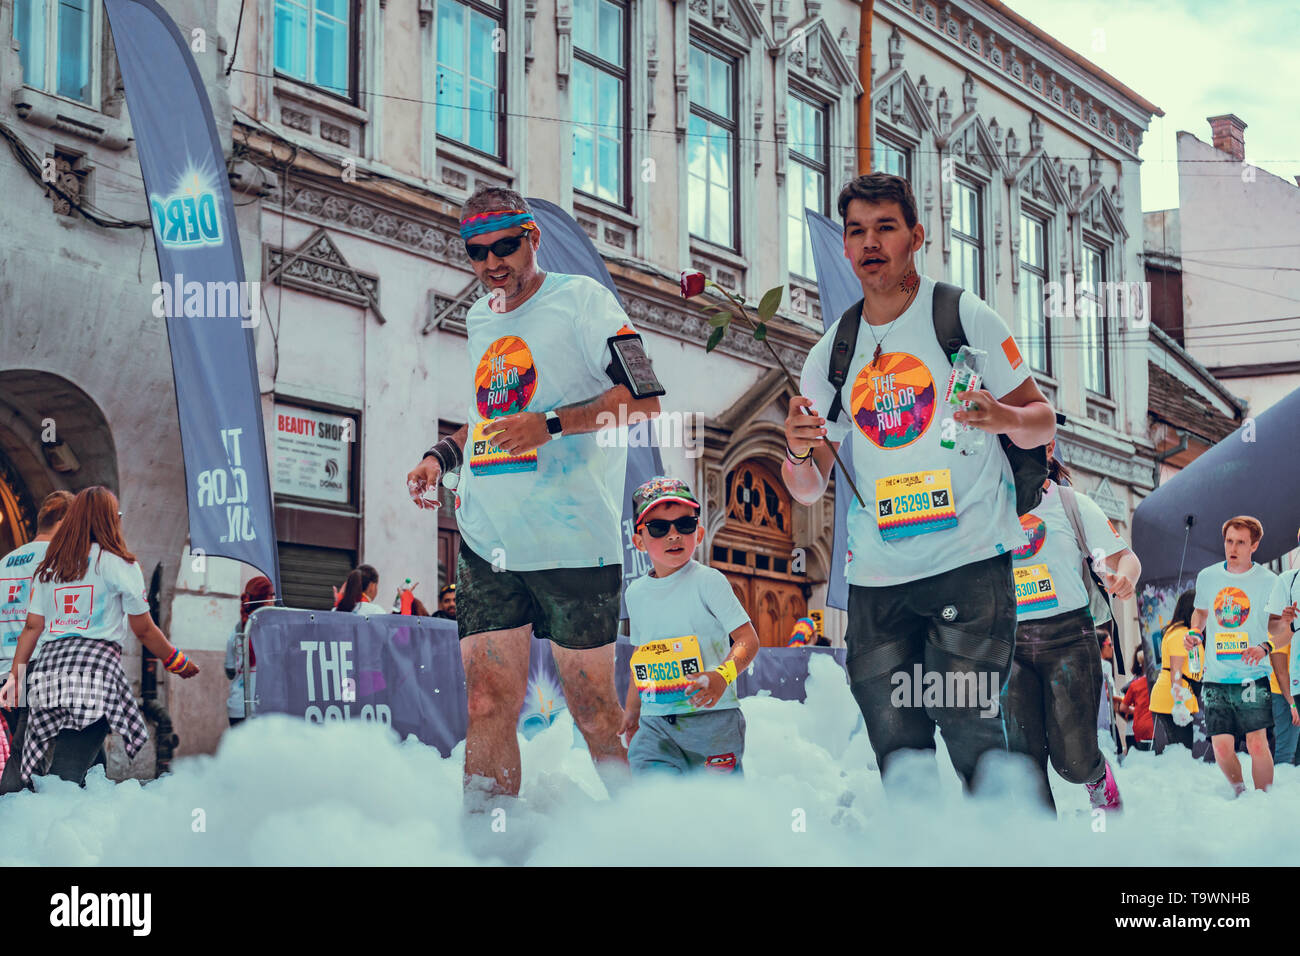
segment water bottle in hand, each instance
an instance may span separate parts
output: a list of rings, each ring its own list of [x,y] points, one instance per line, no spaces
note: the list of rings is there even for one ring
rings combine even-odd
[[[964,346],[951,357],[953,366],[943,400],[943,417],[941,421],[940,442],[943,448],[956,450],[965,456],[982,453],[987,436],[981,429],[955,420],[953,412],[970,407],[964,396],[981,387],[983,366],[988,353],[968,346]]]

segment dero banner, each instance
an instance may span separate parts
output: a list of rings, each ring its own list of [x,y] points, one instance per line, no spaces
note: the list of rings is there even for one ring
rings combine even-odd
[[[240,560],[264,572],[281,592],[252,328],[260,314],[259,292],[246,283],[224,157],[202,81],[184,36],[155,0],[105,0],[148,200],[161,279],[154,287],[156,314],[166,317],[185,466],[191,549]]]
[[[861,286],[844,256],[842,228],[829,218],[807,208],[805,214],[809,229],[824,327],[827,331],[838,321],[843,312],[863,297]],[[847,610],[848,586],[845,574],[845,558],[848,545],[846,514],[854,498],[845,481],[837,482],[831,570],[827,590],[827,605]],[[851,442],[846,441],[840,444],[839,455],[845,466],[851,468]],[[828,409],[817,409],[823,416]]]

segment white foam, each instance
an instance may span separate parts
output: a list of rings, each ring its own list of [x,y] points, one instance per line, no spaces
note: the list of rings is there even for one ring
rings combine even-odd
[[[573,864],[1070,864],[1113,865],[1140,857],[1142,863],[1288,865],[1300,856],[1300,828],[1261,825],[1260,820],[1291,820],[1300,808],[1300,767],[1279,766],[1274,790],[1230,800],[1231,791],[1215,765],[1194,762],[1185,750],[1132,754],[1115,770],[1125,806],[1123,815],[1094,817],[1083,788],[1053,778],[1059,820],[1035,811],[1025,794],[1027,776],[1018,765],[990,767],[991,796],[963,798],[940,739],[936,788],[923,783],[935,763],[919,755],[900,766],[906,784],[886,797],[857,709],[838,666],[815,656],[806,705],[763,697],[744,699],[747,734],[744,778],[639,779],[610,800],[566,712],[530,742],[519,737],[523,755],[522,795],[503,815],[464,816],[461,807],[462,744],[447,760],[414,739],[401,742],[378,725],[356,721],[318,725],[276,715],[250,720],[225,737],[216,756],[179,759],[171,775],[143,786],[133,780],[114,786],[96,769],[83,790],[57,779],[41,780],[39,792],[0,797],[0,865]],[[1248,782],[1250,758],[1241,756]]]

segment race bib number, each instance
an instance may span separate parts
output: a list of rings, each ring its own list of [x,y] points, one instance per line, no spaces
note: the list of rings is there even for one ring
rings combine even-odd
[[[1013,571],[1017,606],[1017,612],[1023,614],[1057,607],[1059,602],[1053,580],[1045,563],[1021,567],[1015,567]]]
[[[1220,661],[1229,662],[1238,662],[1242,660],[1242,653],[1247,648],[1248,632],[1240,631],[1222,631],[1215,634],[1214,641],[1216,659]]]
[[[876,480],[877,525],[882,540],[889,541],[955,527],[957,522],[949,468],[903,474]]]
[[[536,449],[520,455],[512,455],[494,445],[484,433],[491,420],[481,420],[475,424],[469,442],[469,463],[471,471],[475,476],[486,476],[505,473],[536,471],[538,466],[538,457]]]
[[[697,636],[691,635],[671,639],[648,642],[637,647],[632,655],[631,662],[633,679],[643,703],[676,703],[686,699],[688,690],[702,670],[702,661]]]

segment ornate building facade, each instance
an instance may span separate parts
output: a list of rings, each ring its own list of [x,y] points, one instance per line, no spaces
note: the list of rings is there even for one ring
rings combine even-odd
[[[824,606],[831,551],[832,497],[807,508],[791,500],[779,478],[789,386],[762,344],[733,330],[711,354],[703,349],[711,327],[698,302],[679,298],[676,273],[693,267],[754,302],[771,286],[787,287],[768,339],[794,374],[824,329],[802,209],[832,214],[839,185],[856,173],[857,4],[842,0],[264,0],[207,6],[168,0],[164,5],[204,49],[196,53],[228,152],[247,273],[262,280],[263,318],[256,335],[286,600],[300,606],[329,606],[331,585],[361,560],[379,569],[383,601],[409,576],[427,604],[449,574],[456,541],[452,509],[417,515],[406,498],[403,476],[433,440],[464,422],[474,360],[465,353],[464,314],[479,290],[456,232],[460,203],[481,183],[506,184],[568,210],[600,250],[668,391],[663,409],[683,425],[662,443],[666,471],[692,481],[704,504],[704,559],[726,573],[768,645],[784,645],[795,619]],[[979,293],[1008,320],[1045,391],[1068,417],[1057,452],[1123,532],[1154,466],[1146,425],[1146,329],[1087,302],[1059,316],[1047,304],[1053,284],[1141,279],[1137,147],[1156,107],[995,1],[877,0],[873,44],[874,165],[910,179],[928,236],[917,265]],[[170,635],[206,667],[201,680],[168,687],[183,753],[211,751],[225,725],[220,659],[248,568],[216,559],[197,566],[185,550],[184,495],[163,327],[146,312],[153,267],[146,233],[63,216],[25,175],[6,165],[5,184],[23,196],[25,222],[2,241],[41,252],[18,276],[7,266],[6,318],[0,366],[0,429],[14,501],[99,480],[118,485],[146,562],[164,564],[163,616]],[[31,57],[31,0],[0,0],[0,74],[6,88],[0,119],[119,219],[146,218],[107,31],[92,12],[77,91]],[[66,433],[81,470],[39,439],[53,396],[77,393],[87,438]],[[44,324],[75,314],[89,351],[39,333]],[[293,442],[294,423],[311,419],[334,436],[305,451]],[[826,635],[839,642],[843,614],[826,611]],[[56,289],[48,261],[72,279]]]

